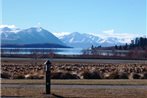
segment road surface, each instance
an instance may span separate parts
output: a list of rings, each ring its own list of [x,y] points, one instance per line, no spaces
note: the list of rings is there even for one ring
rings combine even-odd
[[[124,63],[122,64],[127,63],[143,63],[147,64],[147,60],[125,60],[111,59],[57,59],[53,58],[55,59],[37,59],[43,62],[47,61],[45,60],[50,60],[52,62],[66,62],[81,63],[114,63],[112,64],[116,63],[114,64],[119,63]],[[35,59],[29,58],[3,58],[5,57],[1,58],[2,63],[4,61],[8,61],[6,62],[10,61],[8,62],[12,61],[10,62],[15,61],[27,61],[27,62]]]
[[[66,88],[66,89],[70,88],[74,88],[87,89],[99,89],[99,88],[103,89],[107,89],[112,88],[110,89],[121,88],[138,88],[147,89],[147,85],[51,85],[51,88],[56,89],[61,89]],[[45,88],[45,84],[13,84],[15,83],[12,84],[8,83],[10,84],[6,83],[7,84],[4,83],[0,86],[3,88],[7,88],[5,87],[10,88]]]

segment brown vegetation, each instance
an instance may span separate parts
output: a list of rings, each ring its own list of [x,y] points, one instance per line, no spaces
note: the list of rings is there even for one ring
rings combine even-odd
[[[54,79],[147,79],[147,64],[62,64],[56,63],[51,66],[51,78]],[[5,64],[2,65],[1,78],[12,79],[43,79],[45,75],[45,70],[44,65],[18,65],[9,64],[11,65]]]

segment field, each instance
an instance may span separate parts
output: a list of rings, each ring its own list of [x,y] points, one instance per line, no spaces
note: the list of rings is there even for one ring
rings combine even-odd
[[[51,91],[52,95],[46,95],[45,92],[45,82],[44,78],[42,79],[1,79],[2,86],[1,91],[2,98],[12,97],[16,97],[21,98],[21,97],[30,98],[77,98],[147,98],[147,79],[65,79],[52,79],[51,82]],[[125,66],[128,64],[135,64],[135,68],[137,65],[145,69],[142,73],[146,72],[146,66],[147,62],[142,60],[137,61],[125,60],[111,60],[113,61],[107,60],[90,60],[85,62],[84,60],[67,60],[67,63],[66,60],[53,60],[52,64],[65,64],[65,63],[69,65],[80,64],[86,64],[86,66],[88,66],[92,64],[119,64],[125,64]],[[10,65],[14,66],[17,65],[22,66],[26,64],[31,64],[29,63],[35,64],[33,61],[37,62],[37,64],[42,64],[46,61],[44,60],[37,60],[19,59],[15,58],[17,59],[2,59],[1,65]],[[128,65],[131,66],[132,68],[132,65]],[[139,65],[142,64],[144,65]]]

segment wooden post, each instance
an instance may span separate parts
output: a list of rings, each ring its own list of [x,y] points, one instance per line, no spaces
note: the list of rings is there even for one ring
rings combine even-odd
[[[46,70],[45,68],[46,72],[46,94],[51,94],[51,73],[50,66],[51,68],[51,63],[48,59],[44,64],[46,65]]]

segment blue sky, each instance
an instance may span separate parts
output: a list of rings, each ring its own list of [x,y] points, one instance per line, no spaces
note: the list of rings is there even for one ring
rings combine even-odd
[[[73,32],[77,31],[83,33],[100,33],[103,31],[108,31],[112,30],[116,32],[122,33],[126,33],[145,34],[146,32],[146,0],[1,0],[2,2],[2,24],[13,25],[11,24],[15,25],[20,28],[26,28],[39,25],[44,28],[52,32]]]

